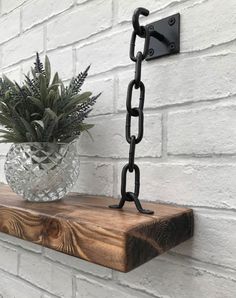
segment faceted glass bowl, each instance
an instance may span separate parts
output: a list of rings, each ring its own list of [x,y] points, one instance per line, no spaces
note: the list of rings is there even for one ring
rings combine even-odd
[[[71,189],[77,180],[79,173],[79,158],[77,144],[75,141],[70,143],[17,143],[12,145],[6,157],[4,169],[7,182],[14,192],[22,196],[29,201],[46,202],[58,200],[65,196]]]

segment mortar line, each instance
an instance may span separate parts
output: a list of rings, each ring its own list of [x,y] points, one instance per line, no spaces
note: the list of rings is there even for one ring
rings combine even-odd
[[[43,26],[43,52],[45,56],[47,52],[47,26],[45,23]]]
[[[143,297],[148,298],[151,297],[156,298],[163,298],[150,293],[145,291],[145,289],[139,289],[126,286],[128,285],[121,284],[113,280],[114,279],[104,280],[102,277],[98,276],[91,276],[89,273],[85,272],[83,274],[79,273],[81,276],[83,281],[83,278],[89,282],[91,280],[101,284],[105,286],[105,285],[109,285],[107,286],[116,290],[120,291],[124,290],[128,295],[128,293],[133,294],[146,295]],[[76,277],[79,279],[79,276]],[[73,273],[76,274],[76,273],[77,272]],[[122,273],[123,272],[119,273],[122,274]],[[147,296],[148,294],[148,297]]]
[[[27,280],[23,278],[19,275],[15,275],[1,268],[0,267],[0,272],[1,272],[6,275],[11,277],[15,279],[13,280],[18,280],[26,284],[30,287],[35,288],[41,292],[46,292],[44,293],[48,295],[52,295],[56,296],[54,294],[42,288],[35,284],[34,284]]]

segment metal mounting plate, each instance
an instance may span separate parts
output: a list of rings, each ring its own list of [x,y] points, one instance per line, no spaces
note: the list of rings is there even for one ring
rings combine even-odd
[[[180,15],[179,13],[168,17],[152,23],[146,25],[150,31],[154,30],[161,34],[165,36],[165,37],[168,41],[168,44],[160,41],[157,39],[151,36],[150,40],[149,51],[148,55],[146,59],[147,61],[158,58],[164,56],[178,53],[180,50]]]

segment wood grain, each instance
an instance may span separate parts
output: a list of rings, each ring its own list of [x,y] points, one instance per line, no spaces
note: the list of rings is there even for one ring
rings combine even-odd
[[[123,210],[108,209],[108,205],[116,203],[115,199],[106,197],[79,195],[72,192],[67,198],[57,202],[43,203],[33,203],[25,201],[19,196],[13,193],[8,186],[0,186],[0,231],[25,240],[98,264],[123,272],[127,272],[155,257],[184,241],[190,238],[193,234],[193,213],[191,209],[177,207],[152,203],[143,203],[144,207],[155,211],[154,215],[145,215],[138,213],[132,204],[127,203]]]

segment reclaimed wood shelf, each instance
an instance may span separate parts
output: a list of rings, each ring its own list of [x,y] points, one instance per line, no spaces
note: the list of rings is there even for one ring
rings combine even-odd
[[[191,209],[181,208],[170,205],[164,205],[152,203],[143,203],[144,207],[155,211],[154,215],[145,215],[138,213],[133,204],[126,203],[125,208],[121,210],[110,209],[106,206],[118,202],[115,199],[106,197],[80,195],[72,192],[67,198],[57,202],[41,203],[33,203],[25,201],[19,196],[12,192],[8,186],[0,186],[0,231],[8,234],[64,253],[70,255],[123,272],[127,272],[133,269],[186,240],[190,238],[193,234],[193,213]]]

